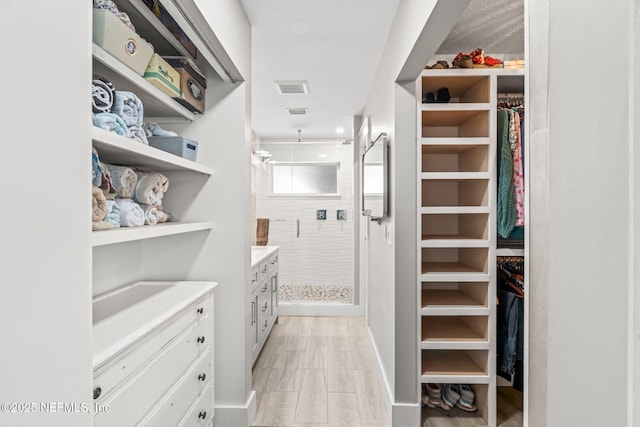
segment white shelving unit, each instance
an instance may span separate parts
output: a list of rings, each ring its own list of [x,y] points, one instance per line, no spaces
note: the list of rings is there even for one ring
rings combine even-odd
[[[123,369],[131,369],[132,387],[142,384],[154,393],[155,410],[145,415],[137,408],[113,415],[116,425],[157,424],[160,417],[175,425],[209,425],[213,416],[215,385],[220,371],[214,373],[213,344],[213,279],[229,281],[231,277],[242,277],[246,268],[245,262],[239,269],[240,253],[223,249],[223,239],[215,239],[212,232],[214,223],[237,234],[238,226],[246,223],[245,215],[230,199],[234,191],[221,188],[212,178],[214,173],[223,173],[228,180],[243,181],[244,176],[233,172],[234,168],[241,170],[240,149],[244,153],[245,124],[241,121],[234,122],[228,117],[243,117],[245,104],[217,105],[223,97],[246,98],[244,90],[230,90],[228,83],[242,77],[194,2],[181,0],[175,3],[161,2],[198,49],[196,64],[207,78],[206,105],[202,115],[192,112],[157,88],[97,44],[92,43],[92,74],[107,78],[116,89],[134,92],[144,105],[144,122],[161,122],[163,127],[198,142],[197,161],[191,161],[93,126],[91,130],[91,142],[102,162],[163,173],[169,180],[169,188],[163,200],[163,208],[175,216],[175,222],[91,232],[91,243],[93,258],[93,297],[94,388],[108,383],[103,371],[123,357],[142,357],[126,355],[128,344],[146,355],[148,374],[123,362]],[[141,0],[124,0],[118,3],[119,8],[130,16],[138,34],[153,45],[158,55],[188,55],[187,51]],[[239,360],[245,351],[225,341],[227,330],[236,335],[244,331],[242,305],[237,307],[221,298],[225,320],[231,323],[217,338]],[[162,354],[166,369],[154,371],[156,357],[148,351],[150,341]],[[221,218],[219,202],[236,211],[237,223]],[[104,425],[112,420],[98,414],[94,418],[96,425]],[[205,294],[211,295],[202,306],[190,307]],[[238,314],[237,321],[225,310],[228,306]],[[99,399],[118,399],[116,391]],[[161,330],[151,338],[146,337],[153,328]],[[227,371],[242,375],[233,364]],[[191,377],[186,368],[204,375]],[[219,253],[228,254],[228,258],[220,259]],[[229,388],[223,379],[221,389]]]
[[[494,73],[483,70],[424,70],[419,83],[419,96],[447,87],[451,96],[450,103],[425,103],[419,108],[420,136],[418,143],[418,231],[418,260],[421,267],[418,286],[421,360],[419,380],[423,383],[457,383],[470,384],[474,391],[478,410],[478,423],[493,427],[496,423],[495,365],[495,276],[491,261],[495,256],[496,239],[494,230],[495,206],[495,150],[496,78]]]

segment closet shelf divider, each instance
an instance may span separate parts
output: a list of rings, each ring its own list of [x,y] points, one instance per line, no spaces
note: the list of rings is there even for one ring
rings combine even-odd
[[[444,235],[440,236],[423,235],[421,243],[422,248],[490,248],[490,242],[485,239],[475,239],[463,236],[448,236]]]
[[[469,146],[486,145],[490,145],[490,138],[486,137],[454,137],[456,138],[448,137],[424,137],[421,139],[423,147],[436,146],[445,146],[441,148],[449,148],[454,149],[454,147]]]
[[[490,110],[492,104],[488,103],[423,103],[422,106],[422,111],[427,111],[450,112],[477,111],[477,112]]]
[[[428,206],[421,208],[421,213],[424,214],[484,214],[490,212],[490,208],[487,206]]]
[[[490,172],[422,172],[421,177],[424,180],[449,180],[453,181],[464,180],[487,180],[491,178]]]

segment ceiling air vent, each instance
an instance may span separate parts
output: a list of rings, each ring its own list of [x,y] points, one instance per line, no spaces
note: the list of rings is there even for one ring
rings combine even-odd
[[[289,113],[289,115],[304,115],[308,114],[308,109],[306,108],[287,108],[287,110]]]
[[[308,90],[307,81],[274,81],[277,87],[280,94],[307,94]]]

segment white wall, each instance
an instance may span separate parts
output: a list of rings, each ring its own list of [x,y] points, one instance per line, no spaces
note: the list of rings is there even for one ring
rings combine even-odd
[[[338,196],[270,196],[269,179],[269,163],[262,163],[257,175],[257,217],[271,219],[269,226],[269,245],[280,245],[280,261],[279,268],[281,285],[336,285],[353,287],[353,226],[354,222],[353,199],[353,145],[344,145],[340,141],[327,144],[273,144],[263,143],[261,148],[269,151],[273,156],[270,162],[297,161],[303,162],[314,161],[339,163],[338,178]],[[338,221],[336,217],[336,209],[347,209],[347,221]],[[327,220],[316,220],[316,209],[327,209]],[[296,237],[296,219],[300,220],[300,238]]]
[[[630,0],[588,5],[575,0],[562,2],[530,1],[528,7],[532,20],[530,28],[530,102],[528,114],[532,119],[530,140],[532,179],[530,215],[531,219],[530,290],[544,297],[532,299],[532,353],[531,426],[610,426],[639,425],[631,419],[634,397],[629,391],[633,377],[631,324],[638,307],[633,305],[634,288],[633,261],[638,262],[634,239],[633,207],[637,202],[637,188],[633,187],[638,160],[634,143],[634,123],[638,124],[636,88],[637,45],[632,42],[637,30],[637,1]],[[600,52],[619,61],[619,66],[594,65],[585,67],[573,65],[584,61],[584,46],[591,52]],[[535,363],[536,357],[546,357],[546,363]]]
[[[398,80],[415,81],[423,67],[434,53],[468,3],[468,0],[452,1],[412,0],[400,2],[362,117],[370,117],[373,139],[381,132],[389,133],[390,151],[390,215],[381,225],[370,223],[368,247],[368,284],[370,296],[370,328],[390,388],[389,392],[395,404],[410,404],[412,416],[418,414],[417,359],[417,320],[415,250],[415,204],[416,111],[411,85],[396,84]],[[416,419],[403,418],[402,411],[393,409],[393,426],[415,425]],[[383,238],[384,225],[391,226],[392,244],[386,243]]]
[[[4,82],[0,115],[3,124],[0,178],[3,188],[0,216],[2,248],[0,262],[0,336],[3,345],[0,354],[0,402],[59,402],[92,403],[91,325],[90,166],[91,117],[87,102],[90,91],[90,2],[78,2],[71,8],[62,8],[55,3],[35,5],[17,0],[0,2],[0,47],[11,63],[0,68],[0,79]],[[13,427],[41,425],[56,427],[87,427],[92,421],[88,413],[47,413],[38,409],[37,413],[8,413],[0,410],[0,425]],[[67,25],[53,25],[64,21]]]

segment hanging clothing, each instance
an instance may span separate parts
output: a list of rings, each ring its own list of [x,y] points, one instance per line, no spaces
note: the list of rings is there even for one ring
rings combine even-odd
[[[497,123],[498,175],[497,225],[497,230],[499,235],[507,239],[515,227],[516,216],[515,199],[515,190],[513,174],[513,156],[509,140],[510,136],[509,125],[509,115],[508,110],[501,109],[497,111],[498,117]]]
[[[514,187],[516,208],[516,215],[515,226],[524,226],[524,186],[523,163],[521,140],[520,117],[518,112],[512,110],[509,112],[510,126],[509,140],[512,152],[514,165],[513,170]]]
[[[524,337],[524,289],[523,260],[502,259],[498,257],[498,282],[497,337],[497,374],[509,381],[513,380],[513,388],[522,391],[523,381]]]

